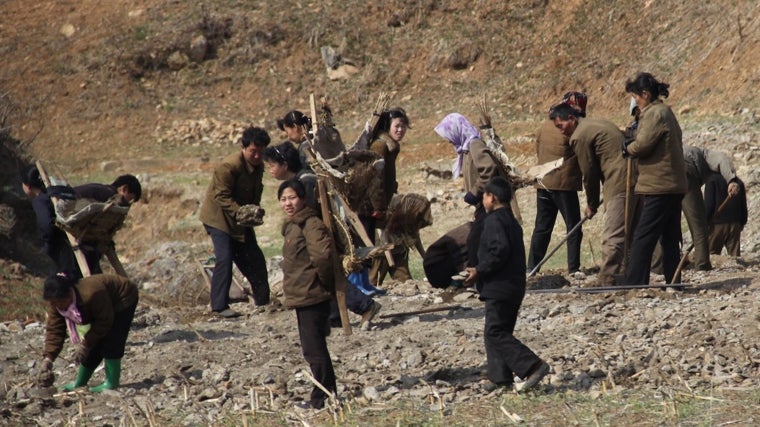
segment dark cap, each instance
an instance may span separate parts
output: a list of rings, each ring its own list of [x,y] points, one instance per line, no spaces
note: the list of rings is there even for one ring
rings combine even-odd
[[[296,110],[292,110],[287,113],[282,119],[277,119],[277,126],[280,130],[284,131],[285,126],[291,127],[296,126],[300,126],[304,125],[308,123],[308,118],[301,112]]]

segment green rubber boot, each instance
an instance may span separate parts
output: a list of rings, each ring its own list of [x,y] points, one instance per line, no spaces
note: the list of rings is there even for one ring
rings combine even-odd
[[[61,389],[65,391],[72,391],[79,387],[86,386],[89,380],[94,372],[94,369],[88,368],[80,364],[77,376],[74,382],[68,383],[62,386]]]
[[[121,363],[121,359],[105,359],[104,362],[106,380],[98,386],[89,388],[90,392],[99,393],[105,390],[110,390],[115,389],[120,386]]]

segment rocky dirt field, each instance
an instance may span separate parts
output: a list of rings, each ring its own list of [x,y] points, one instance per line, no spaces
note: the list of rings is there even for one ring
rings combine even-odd
[[[760,424],[760,226],[755,219],[760,209],[760,120],[756,90],[760,76],[760,9],[753,1],[505,1],[394,0],[377,4],[351,0],[314,2],[141,0],[132,2],[0,0],[0,218],[0,425],[87,426],[377,425],[384,426],[513,425],[710,425],[751,426]],[[453,151],[431,131],[443,115],[457,110],[477,122],[477,102],[488,95],[495,126],[519,168],[535,165],[532,137],[547,108],[569,90],[584,90],[590,95],[589,116],[609,118],[621,127],[629,120],[624,81],[643,69],[672,84],[669,102],[681,121],[685,142],[729,153],[748,189],[750,221],[744,231],[741,258],[714,256],[712,272],[684,271],[685,290],[655,289],[605,293],[567,292],[593,284],[600,250],[601,220],[584,224],[583,275],[566,277],[561,249],[529,286],[515,334],[552,365],[551,373],[536,391],[492,390],[484,380],[483,305],[469,290],[433,290],[424,280],[418,255],[411,258],[415,281],[386,284],[380,315],[369,332],[360,330],[355,314],[351,336],[336,328],[327,341],[335,363],[341,404],[318,414],[302,414],[291,409],[311,388],[299,346],[294,313],[276,304],[261,308],[236,302],[244,317],[223,321],[209,315],[207,289],[198,267],[213,251],[198,221],[198,208],[215,163],[232,150],[240,129],[249,124],[264,126],[278,140],[275,120],[294,107],[306,111],[311,92],[328,100],[347,143],[357,135],[381,90],[411,113],[412,123],[399,159],[400,191],[425,194],[431,201],[434,224],[421,232],[426,246],[472,214],[462,200],[461,184],[429,172],[448,171]],[[45,324],[38,295],[43,273],[51,267],[38,249],[32,210],[19,190],[18,171],[24,161],[39,160],[58,166],[72,183],[109,182],[124,172],[140,176],[145,198],[131,209],[127,223],[116,237],[117,250],[131,278],[140,284],[141,300],[128,344],[121,388],[98,395],[36,386]],[[256,233],[268,260],[273,292],[279,289],[280,220],[272,179],[265,178],[267,219]],[[518,190],[527,243],[535,214],[533,190]],[[76,372],[67,348],[55,363],[56,386],[71,381]],[[552,247],[566,231],[557,225]],[[91,381],[101,382],[102,370]]]
[[[292,410],[292,403],[306,397],[311,386],[300,351],[294,313],[277,305],[255,308],[245,302],[234,304],[245,316],[234,320],[220,320],[209,315],[204,284],[193,262],[198,253],[211,248],[208,241],[179,239],[155,245],[148,253],[128,255],[127,270],[141,285],[141,300],[124,361],[123,387],[97,396],[86,392],[64,393],[37,387],[34,381],[39,365],[44,325],[38,321],[13,321],[0,324],[2,398],[0,417],[8,424],[70,425],[216,425],[327,424],[342,420],[355,425],[404,425],[408,423],[498,425],[521,419],[531,425],[712,424],[754,425],[760,420],[757,389],[760,385],[760,291],[757,224],[747,226],[743,257],[713,256],[713,272],[684,271],[685,290],[657,289],[607,293],[567,293],[568,287],[585,288],[595,277],[587,254],[584,263],[586,274],[570,278],[557,269],[549,269],[531,281],[515,334],[552,365],[552,372],[538,390],[521,396],[510,390],[491,390],[484,379],[483,306],[472,292],[460,289],[434,290],[423,280],[387,284],[388,294],[377,298],[383,308],[370,331],[358,329],[358,316],[352,315],[353,335],[334,328],[329,343],[337,372],[342,409],[307,416]],[[401,190],[424,187],[433,204],[434,226],[424,230],[423,241],[428,242],[467,217],[457,183],[406,168]],[[694,143],[717,138],[725,141],[728,152],[736,152],[745,140],[757,141],[756,127],[743,125],[687,131]],[[188,194],[183,197],[159,192],[161,175],[147,181],[154,200],[141,208],[151,207],[159,196],[187,209],[186,215],[192,217],[197,205]],[[733,157],[751,192],[759,186],[753,156]],[[72,379],[76,371],[65,353],[54,365],[58,385]],[[528,239],[532,214],[532,189],[518,190]],[[682,408],[696,401],[710,403],[711,409],[695,418]],[[277,294],[281,277],[276,253],[270,260],[270,279]],[[274,234],[260,233],[262,245],[276,252],[279,242]],[[592,221],[586,231],[591,246],[597,245],[598,233]],[[130,227],[139,230],[141,210],[137,204]],[[280,219],[273,208],[267,225],[275,229]],[[637,401],[653,407],[643,411],[630,409]],[[751,403],[737,412],[736,401]],[[190,193],[200,198],[202,185]],[[757,153],[756,145],[750,144],[748,153]],[[536,402],[554,396],[557,402]]]

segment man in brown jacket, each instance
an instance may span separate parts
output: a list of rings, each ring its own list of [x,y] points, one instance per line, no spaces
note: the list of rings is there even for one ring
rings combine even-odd
[[[211,282],[211,310],[224,318],[240,316],[229,308],[229,293],[232,277],[232,263],[234,262],[252,286],[255,305],[269,304],[270,294],[265,258],[257,243],[253,227],[238,224],[238,213],[244,211],[240,208],[247,205],[260,205],[263,188],[262,180],[264,169],[262,158],[263,151],[270,142],[270,137],[263,128],[251,127],[244,131],[241,140],[242,150],[225,158],[215,170],[200,212],[200,219],[211,238],[214,246],[215,262]]]
[[[581,221],[578,193],[581,189],[581,173],[576,155],[568,144],[568,137],[562,134],[550,118],[542,123],[537,136],[536,147],[538,164],[564,159],[561,167],[546,175],[537,186],[537,207],[534,227],[527,262],[527,271],[532,271],[543,259],[549,246],[558,211],[562,216],[568,232]],[[579,230],[567,239],[567,258],[568,274],[579,270],[582,235],[583,231]],[[572,98],[579,117],[585,117],[586,95],[578,92],[570,92],[564,96],[563,100]]]
[[[625,137],[615,124],[601,119],[579,117],[577,110],[562,102],[550,110],[550,118],[560,131],[569,138],[569,144],[575,152],[580,169],[582,173],[587,202],[584,214],[590,219],[595,215],[600,205],[600,181],[603,185],[605,212],[605,222],[602,239],[602,263],[598,276],[598,285],[605,286],[615,285],[615,276],[622,273],[625,237],[626,162],[619,153]],[[633,209],[629,209],[629,220],[631,220]]]

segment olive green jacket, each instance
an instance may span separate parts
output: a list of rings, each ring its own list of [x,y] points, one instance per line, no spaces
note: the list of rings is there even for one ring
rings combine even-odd
[[[243,242],[246,227],[237,225],[235,215],[240,206],[250,204],[260,205],[263,188],[262,180],[264,169],[263,165],[254,167],[246,162],[241,151],[225,158],[222,162],[214,171],[212,180],[207,189],[205,198],[200,211],[200,219],[203,224],[220,230],[228,234],[237,241]]]
[[[544,188],[549,190],[568,191],[581,191],[581,171],[579,167],[578,160],[575,153],[569,144],[568,139],[554,124],[552,120],[547,119],[542,124],[539,130],[536,141],[537,163],[542,164],[557,160],[561,158],[564,159],[562,165],[558,168],[547,174],[542,178],[540,184],[536,184],[536,188]]]
[[[682,132],[679,124],[671,108],[658,99],[642,109],[636,138],[627,148],[628,153],[638,161],[638,179],[635,187],[636,193],[651,195],[676,194],[685,194],[687,190],[686,172],[682,144]]]

